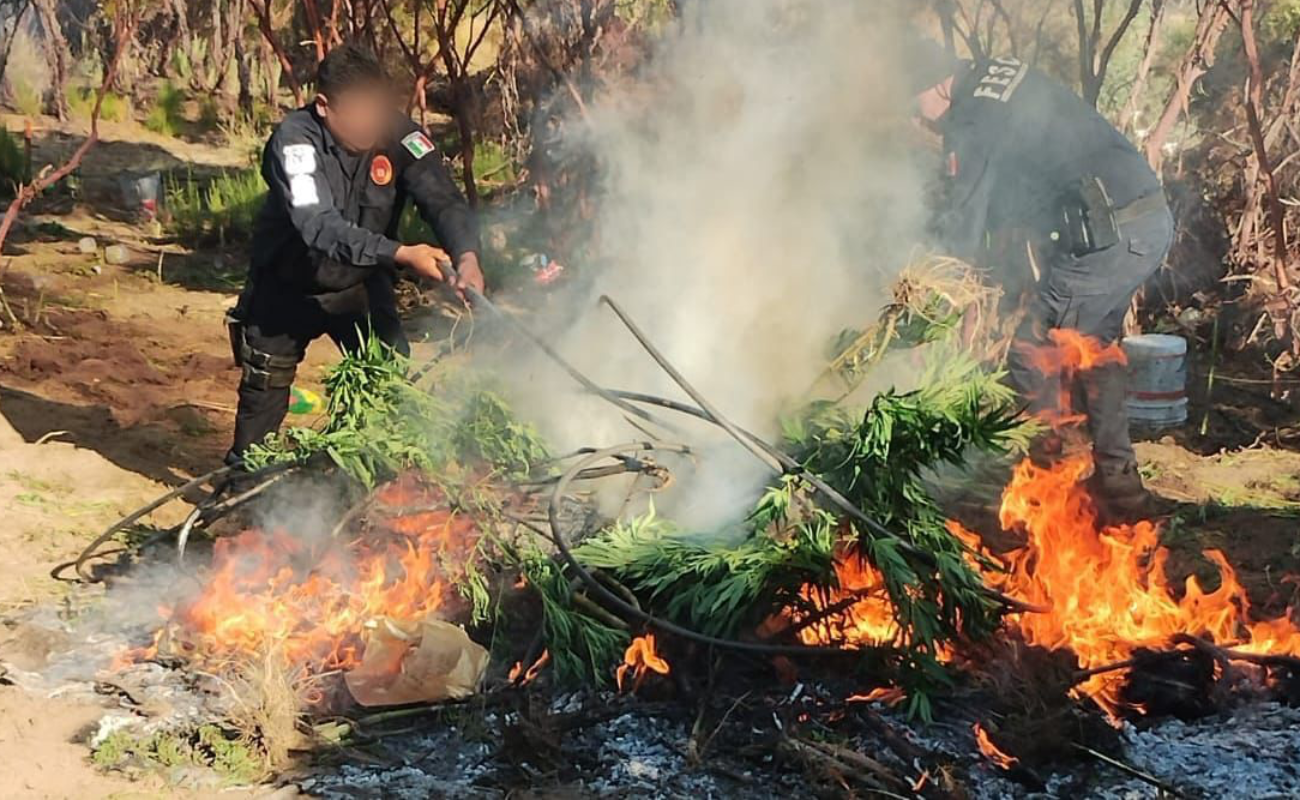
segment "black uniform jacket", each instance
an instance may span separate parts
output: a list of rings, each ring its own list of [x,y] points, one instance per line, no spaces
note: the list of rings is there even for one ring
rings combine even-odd
[[[338,145],[311,106],[291,112],[275,130],[264,150],[261,171],[270,191],[255,223],[251,268],[254,281],[272,278],[309,294],[339,291],[361,284],[377,269],[392,271],[397,248],[398,222],[407,197],[411,198],[442,246],[455,257],[479,250],[478,231],[474,215],[448,173],[441,156],[418,126],[407,117],[398,114],[389,143],[367,153],[351,154]]]
[[[1160,182],[1136,148],[1100,114],[1070,90],[1013,58],[975,62],[957,72],[950,111],[939,121],[948,157],[947,198],[937,224],[939,237],[955,255],[980,262],[990,240],[1001,232],[1020,231],[1033,241],[1046,242],[1062,225],[1063,196],[1085,178],[1100,177],[1117,209],[1161,190]]]

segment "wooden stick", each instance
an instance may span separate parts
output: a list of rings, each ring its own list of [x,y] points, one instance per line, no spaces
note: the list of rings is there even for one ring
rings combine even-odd
[[[1142,771],[1123,762],[1078,743],[1073,743],[1074,748],[1092,757],[1148,784],[1174,797],[1184,798],[1188,796],[1175,787],[1148,773]]]

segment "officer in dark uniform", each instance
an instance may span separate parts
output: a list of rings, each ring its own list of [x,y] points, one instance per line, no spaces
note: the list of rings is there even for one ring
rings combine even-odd
[[[296,371],[311,341],[326,334],[344,351],[359,346],[371,332],[403,354],[410,352],[397,315],[394,285],[398,266],[440,281],[448,264],[456,263],[457,288],[483,290],[477,222],[431,142],[414,122],[397,112],[391,87],[377,59],[351,44],[333,49],[319,65],[314,103],[289,114],[274,131],[263,153],[262,174],[270,190],[256,221],[248,282],[228,321],[236,361],[243,367],[234,440],[227,462],[235,464],[246,449],[278,429],[285,416]],[[408,197],[446,250],[428,245],[402,245],[396,240],[399,217]]]
[[[1128,139],[1073,92],[1015,59],[956,62],[934,44],[914,77],[919,117],[943,136],[948,181],[936,233],[951,252],[977,264],[1002,267],[1018,262],[1037,284],[1030,316],[1018,331],[1008,364],[1012,383],[1029,401],[1044,405],[1055,399],[1055,391],[1044,391],[1043,376],[1028,362],[1026,345],[1043,344],[1051,328],[1070,328],[1109,344],[1118,340],[1132,297],[1162,263],[1173,242],[1174,223],[1158,178]],[[1083,373],[1075,390],[1076,409],[1086,412],[1096,463],[1094,483],[1107,510],[1119,518],[1149,511],[1149,498],[1139,477],[1126,414],[1126,372],[1121,364],[1111,364]]]

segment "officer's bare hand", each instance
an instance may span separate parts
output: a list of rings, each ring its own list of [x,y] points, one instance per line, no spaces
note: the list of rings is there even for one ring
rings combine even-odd
[[[445,250],[426,244],[401,245],[396,252],[395,259],[396,263],[409,269],[418,274],[436,281],[444,281],[445,277],[441,267],[452,262]]]
[[[467,290],[471,289],[480,294],[485,293],[485,281],[477,255],[472,252],[468,252],[457,258],[457,269],[458,279],[456,283],[456,289],[463,297]]]

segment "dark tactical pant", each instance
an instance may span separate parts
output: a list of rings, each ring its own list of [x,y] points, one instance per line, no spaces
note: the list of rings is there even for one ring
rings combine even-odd
[[[1123,323],[1133,296],[1162,263],[1173,242],[1174,222],[1167,208],[1121,225],[1118,245],[1079,258],[1064,252],[1050,261],[1028,317],[1016,333],[1016,344],[1046,344],[1048,330],[1055,328],[1075,329],[1108,345],[1118,340],[1123,331]],[[1126,407],[1127,379],[1124,365],[1111,364],[1080,374],[1076,386],[1066,387],[1075,399],[1074,411],[1086,414],[1099,476],[1104,480],[1136,471],[1136,458],[1130,437]],[[1013,345],[1008,364],[1012,386],[1030,403],[1030,411],[1049,410],[1060,396],[1061,386],[1050,386],[1025,356],[1021,347]]]
[[[343,291],[309,295],[271,276],[251,284],[240,299],[235,315],[244,322],[244,338],[248,352],[259,358],[274,357],[276,380],[260,379],[246,367],[239,386],[234,441],[226,462],[236,461],[251,444],[260,442],[269,434],[278,430],[287,413],[294,369],[305,356],[308,344],[325,334],[344,352],[360,347],[372,330],[378,338],[406,356],[411,351],[398,317],[393,274],[378,269],[363,283]]]

